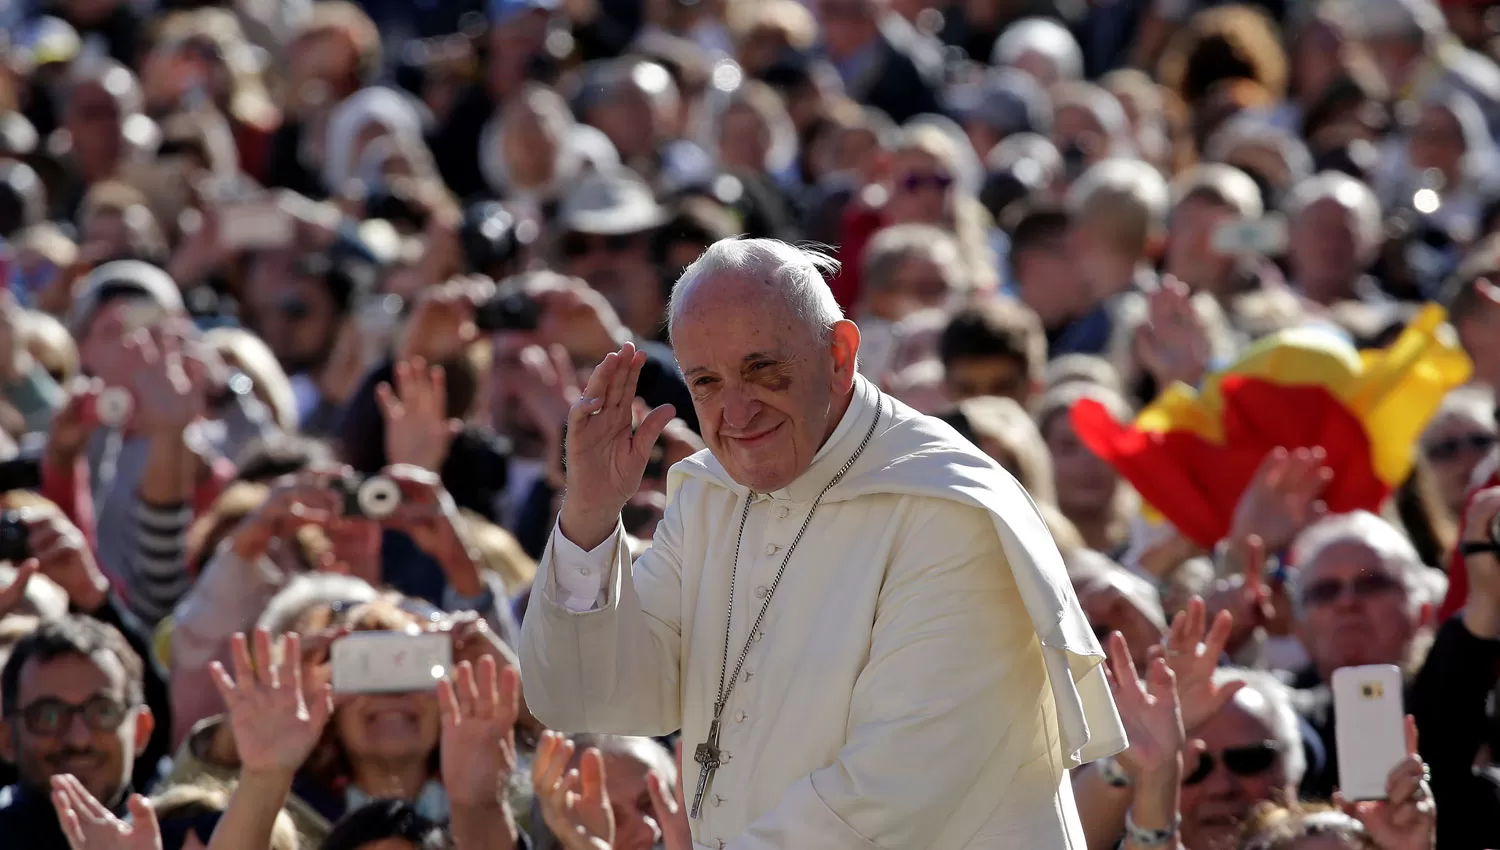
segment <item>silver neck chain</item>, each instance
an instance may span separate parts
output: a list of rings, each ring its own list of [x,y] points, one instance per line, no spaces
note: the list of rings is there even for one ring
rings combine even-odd
[[[795,537],[788,547],[748,633],[732,675],[727,675],[730,639],[732,635],[733,607],[738,561],[749,511],[754,493],[747,493],[740,520],[730,579],[729,606],[727,613],[721,670],[713,716],[715,722],[719,719],[738,680],[756,635],[762,624],[772,600],[792,556],[809,527],[815,513],[825,495],[845,477],[870,442],[882,417],[883,399],[877,395],[875,415],[862,441],[839,470],[818,494]]]

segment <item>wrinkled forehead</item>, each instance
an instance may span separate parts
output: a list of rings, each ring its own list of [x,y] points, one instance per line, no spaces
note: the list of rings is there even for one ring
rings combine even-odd
[[[1387,573],[1396,576],[1399,572],[1398,565],[1388,563],[1378,550],[1359,537],[1347,536],[1329,542],[1317,549],[1302,567],[1303,583],[1323,577],[1342,577],[1368,573]]]
[[[790,342],[811,334],[793,310],[781,282],[772,273],[735,270],[716,274],[689,282],[685,280],[678,284],[687,286],[678,299],[672,329],[674,344],[679,337],[695,337],[703,335],[722,337],[733,331],[751,335],[772,337]]]

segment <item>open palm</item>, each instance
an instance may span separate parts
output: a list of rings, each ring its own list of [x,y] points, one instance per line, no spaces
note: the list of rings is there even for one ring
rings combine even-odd
[[[112,813],[89,792],[78,779],[70,774],[52,776],[52,801],[64,833],[72,850],[162,850],[163,845],[157,818],[149,803],[139,795],[133,795],[128,803],[131,814],[131,822],[123,821]]]
[[[229,720],[242,768],[248,772],[296,773],[317,744],[332,710],[332,692],[326,684],[310,695],[305,692],[302,677],[302,654],[299,635],[287,633],[280,660],[274,657],[269,632],[259,628],[254,635],[254,659],[245,635],[239,632],[232,638],[231,657],[235,673],[232,679],[219,662],[213,662],[211,670],[216,685],[228,708]]]
[[[641,370],[647,357],[628,341],[618,352],[609,353],[592,374],[579,401],[569,410],[565,452],[568,508],[573,515],[611,521],[639,487],[654,444],[676,411],[668,404],[654,409],[634,428],[633,403]]]
[[[1217,614],[1205,635],[1206,609],[1204,601],[1195,595],[1186,608],[1175,616],[1165,646],[1165,660],[1175,676],[1183,723],[1187,730],[1193,730],[1219,712],[1243,686],[1243,682],[1217,683],[1213,676],[1234,627],[1234,617],[1223,609]]]
[[[581,755],[579,770],[568,770],[575,751],[575,744],[559,733],[545,732],[539,742],[532,772],[533,790],[547,826],[567,850],[611,850],[614,841],[615,825],[605,785],[603,758],[598,750],[590,748]]]
[[[501,799],[503,789],[516,767],[516,756],[514,727],[519,709],[519,676],[512,666],[499,671],[494,656],[483,656],[476,667],[465,661],[457,666],[454,679],[439,681],[438,694],[442,720],[441,745],[441,776],[452,806],[491,806]]]
[[[1108,675],[1118,709],[1129,740],[1129,746],[1117,756],[1122,768],[1135,777],[1167,767],[1177,759],[1186,739],[1173,672],[1160,657],[1152,661],[1144,684],[1136,673],[1128,644],[1118,631],[1108,637]]]

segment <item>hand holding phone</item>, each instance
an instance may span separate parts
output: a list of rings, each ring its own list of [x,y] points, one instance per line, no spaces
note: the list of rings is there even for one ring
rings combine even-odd
[[[335,641],[330,650],[333,690],[337,693],[401,693],[433,691],[439,681],[447,677],[452,667],[452,636],[443,632],[411,632],[371,631],[352,633]]]
[[[1403,683],[1400,669],[1393,665],[1367,665],[1337,669],[1332,678],[1340,787],[1345,800],[1354,801],[1387,799],[1387,776],[1407,757],[1406,736],[1402,691]]]

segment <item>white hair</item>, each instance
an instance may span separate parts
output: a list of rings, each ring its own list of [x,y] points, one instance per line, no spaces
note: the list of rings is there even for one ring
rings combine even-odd
[[[1089,168],[1069,189],[1065,201],[1068,211],[1074,215],[1082,214],[1098,198],[1112,196],[1129,201],[1146,223],[1146,231],[1154,235],[1165,229],[1170,200],[1170,194],[1166,181],[1155,167],[1141,160],[1124,158],[1111,158],[1102,161]]]
[[[379,594],[370,584],[356,577],[332,573],[304,573],[293,577],[269,602],[256,623],[256,627],[265,629],[273,635],[281,634],[295,627],[297,620],[317,604],[362,603],[374,601]]]
[[[1354,218],[1354,228],[1360,255],[1368,262],[1378,248],[1382,239],[1383,222],[1380,204],[1374,193],[1367,184],[1341,172],[1325,171],[1299,182],[1290,193],[1285,206],[1285,213],[1294,228],[1297,218],[1312,205],[1327,200],[1335,201]]]
[[[1299,614],[1303,603],[1303,575],[1331,547],[1341,543],[1356,542],[1366,547],[1389,566],[1397,570],[1414,607],[1429,602],[1434,602],[1440,591],[1431,569],[1424,565],[1415,547],[1403,532],[1380,516],[1363,510],[1328,516],[1304,530],[1294,541],[1291,550],[1291,560],[1296,569],[1291,572],[1291,595]]]
[[[999,67],[1013,66],[1026,53],[1034,52],[1043,55],[1054,64],[1060,79],[1071,80],[1082,79],[1084,71],[1083,53],[1077,41],[1067,28],[1052,19],[1034,17],[1018,20],[1004,30],[993,45],[990,64]]]
[[[827,339],[832,326],[845,318],[825,278],[838,272],[839,264],[827,254],[773,239],[752,239],[732,237],[714,243],[684,271],[672,291],[669,307],[669,336],[675,335],[675,328],[694,289],[705,282],[724,275],[745,275],[772,280],[794,315],[821,339]]]
[[[1281,756],[1288,784],[1295,786],[1300,784],[1307,768],[1301,723],[1294,708],[1288,686],[1266,672],[1233,667],[1222,667],[1214,670],[1213,681],[1220,686],[1235,682],[1243,682],[1246,686],[1234,696],[1231,704],[1265,724],[1281,747]]]
[[[1261,217],[1264,213],[1264,207],[1259,188],[1252,178],[1241,169],[1221,163],[1208,163],[1194,166],[1183,173],[1174,180],[1171,187],[1173,208],[1192,197],[1209,196],[1230,206],[1240,218],[1253,219]]]
[[[1468,418],[1495,431],[1496,425],[1496,399],[1493,390],[1486,387],[1469,385],[1456,388],[1447,393],[1442,399],[1431,423],[1435,423],[1449,416],[1459,416]]]
[[[1054,115],[1067,108],[1082,109],[1092,114],[1104,130],[1110,144],[1110,156],[1133,157],[1135,153],[1135,141],[1128,115],[1122,103],[1115,94],[1097,84],[1080,81],[1069,81],[1058,84],[1052,91]]]

